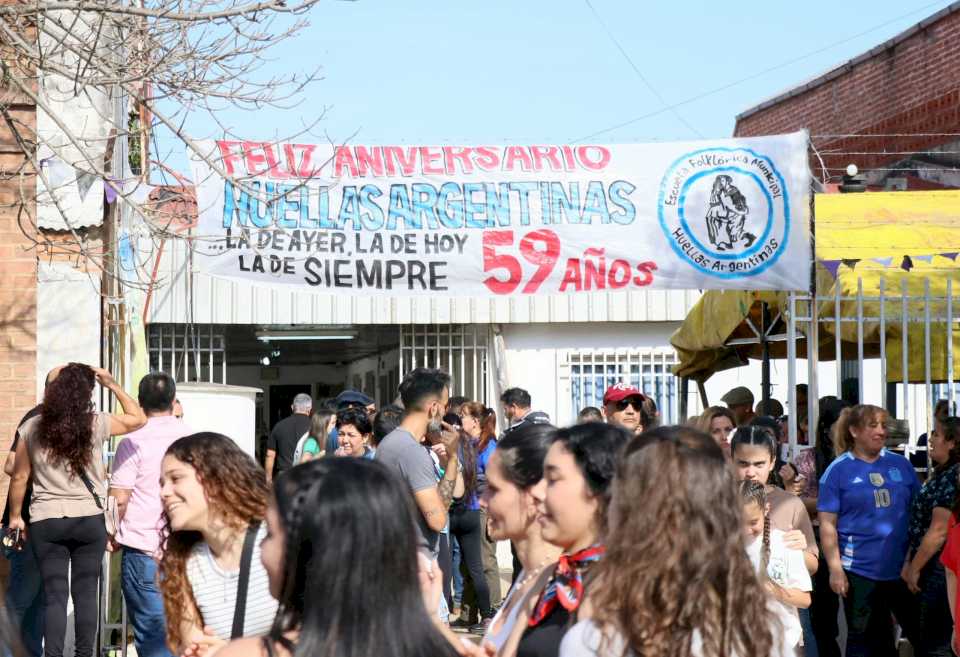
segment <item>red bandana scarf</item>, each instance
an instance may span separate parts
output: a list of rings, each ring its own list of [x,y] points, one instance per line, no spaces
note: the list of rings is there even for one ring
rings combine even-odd
[[[539,598],[534,611],[529,621],[529,627],[535,627],[550,615],[558,604],[570,612],[576,611],[582,599],[584,587],[581,572],[585,566],[600,560],[605,551],[604,546],[598,544],[577,552],[571,555],[563,554],[559,559],[550,582]]]

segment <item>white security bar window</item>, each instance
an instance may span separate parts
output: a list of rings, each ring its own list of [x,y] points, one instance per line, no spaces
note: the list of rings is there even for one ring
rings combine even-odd
[[[672,368],[677,362],[677,355],[671,350],[639,350],[626,352],[614,351],[582,351],[569,354],[571,418],[575,418],[581,409],[590,406],[602,408],[603,395],[607,388],[621,382],[636,387],[654,400],[660,413],[661,424],[675,424],[679,416],[677,379],[672,373]]]
[[[491,386],[488,356],[491,340],[490,327],[486,325],[475,325],[457,324],[453,325],[404,325],[400,327],[400,377],[419,367],[439,368],[449,373],[452,379],[451,396],[460,395],[488,405],[490,396],[488,392]]]
[[[168,372],[177,382],[226,383],[225,335],[221,326],[212,325],[150,324],[147,338],[150,370]]]

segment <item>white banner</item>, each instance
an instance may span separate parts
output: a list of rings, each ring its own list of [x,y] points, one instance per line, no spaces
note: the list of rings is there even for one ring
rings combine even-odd
[[[199,213],[196,246],[203,256],[194,260],[207,274],[267,284],[297,286],[306,291],[355,295],[517,296],[653,288],[694,289],[807,289],[810,275],[808,137],[802,132],[782,136],[702,142],[629,145],[504,146],[342,146],[230,141],[204,142],[210,158],[193,162]]]

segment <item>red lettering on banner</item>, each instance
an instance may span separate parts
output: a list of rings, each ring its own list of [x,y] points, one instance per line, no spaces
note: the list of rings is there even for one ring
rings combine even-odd
[[[421,169],[423,174],[428,175],[442,175],[444,172],[443,168],[434,164],[443,157],[442,152],[430,147],[420,147],[419,151],[421,160]]]
[[[580,265],[580,260],[577,258],[569,258],[567,264],[564,276],[559,288],[560,293],[566,291],[568,286],[573,285],[575,291],[581,291],[583,287],[581,270]]]
[[[631,268],[628,261],[621,259],[617,259],[612,262],[608,271],[607,280],[609,287],[615,289],[623,288],[629,284],[631,279]]]
[[[537,269],[522,290],[526,295],[536,293],[543,282],[552,272],[561,251],[561,243],[559,237],[554,231],[547,229],[540,229],[526,234],[519,244],[521,255],[530,263],[536,265]],[[543,249],[537,249],[535,245],[541,245]]]
[[[519,146],[511,146],[506,148],[504,163],[504,170],[509,171],[515,170],[518,161],[522,171],[531,171],[533,167],[528,150]]]
[[[351,177],[358,177],[358,170],[352,151],[349,147],[340,146],[336,148],[334,164],[334,177],[343,177],[345,168]]]
[[[255,142],[245,141],[243,144],[244,158],[247,174],[250,176],[255,176],[267,174],[271,170],[267,155],[269,144],[261,142]]]
[[[484,231],[482,242],[483,266],[484,274],[496,270],[505,270],[507,277],[504,281],[492,275],[483,281],[489,290],[496,294],[510,294],[519,286],[522,274],[521,264],[515,257],[504,254],[497,254],[495,246],[512,246],[514,238],[513,230],[503,230],[501,231]]]
[[[604,169],[610,163],[611,155],[609,149],[601,146],[579,146],[576,151],[577,158],[582,167],[592,170],[597,171]],[[590,149],[594,149],[598,152],[598,156],[590,157]]]
[[[604,289],[606,285],[606,272],[605,249],[599,248],[589,248],[584,251],[584,271],[583,282],[585,290],[600,289]]]
[[[291,177],[297,177],[303,179],[309,178],[313,176],[317,173],[313,168],[312,157],[317,145],[309,144],[289,144],[284,144],[284,152],[288,171]],[[302,159],[298,160],[296,152],[297,149],[301,149]]]
[[[221,154],[221,160],[224,166],[226,173],[231,176],[235,174],[237,161],[242,156],[242,142],[238,141],[224,140],[219,140],[216,142]],[[237,149],[239,145],[241,148],[239,153]]]
[[[371,171],[374,176],[384,176],[384,171],[383,152],[378,146],[368,150],[365,146],[357,146],[355,149],[356,160],[360,176],[367,176]]]
[[[640,274],[632,279],[635,286],[642,287],[652,284],[654,278],[653,274],[658,268],[655,262],[647,261],[637,264],[637,270]]]
[[[552,171],[563,171],[563,166],[558,153],[558,148],[555,146],[531,146],[530,149],[532,154],[534,171],[542,171],[544,168],[543,163],[545,158],[549,163]]]
[[[568,171],[573,171],[576,166],[576,159],[572,148],[568,145],[564,145],[560,148],[563,155],[565,170]]]
[[[407,148],[392,146],[388,146],[383,148],[388,171],[391,175],[395,175],[397,170],[395,165],[399,165],[399,169],[402,175],[408,177],[413,175],[415,171],[416,159],[416,149],[412,147]]]
[[[473,164],[469,156],[470,153],[473,149],[469,147],[461,147],[454,146],[450,147],[443,147],[444,163],[445,174],[452,175],[457,172],[455,162],[460,162],[460,171],[465,174],[469,174],[473,172]]]
[[[477,156],[476,161],[476,165],[480,168],[486,171],[496,170],[498,168],[500,161],[499,156],[496,150],[490,147],[483,146],[476,148]]]

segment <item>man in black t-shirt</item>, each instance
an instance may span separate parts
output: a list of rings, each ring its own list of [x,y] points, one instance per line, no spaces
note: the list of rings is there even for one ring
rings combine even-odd
[[[42,657],[43,621],[43,606],[42,581],[39,567],[35,559],[32,548],[27,544],[20,552],[4,546],[4,553],[10,565],[9,581],[5,603],[10,614],[13,627],[20,627],[22,644],[28,657]],[[5,472],[9,477],[14,471],[15,455],[20,436],[17,430],[4,467]],[[28,484],[23,503],[23,519],[29,525],[29,509],[32,487]],[[40,414],[41,406],[37,405],[20,420],[18,428],[32,418]],[[3,527],[7,528],[9,517],[9,500],[5,506],[1,522]]]
[[[312,405],[312,398],[308,394],[301,393],[295,396],[292,406],[293,414],[277,423],[274,427],[268,439],[265,466],[268,482],[272,482],[274,476],[293,466],[293,459],[298,442],[310,429]]]

